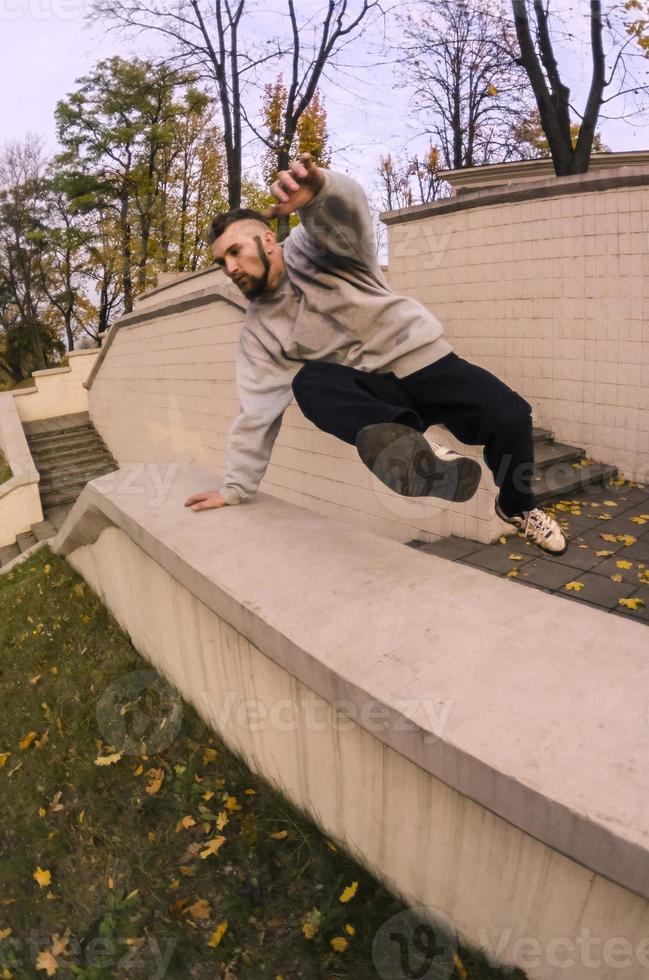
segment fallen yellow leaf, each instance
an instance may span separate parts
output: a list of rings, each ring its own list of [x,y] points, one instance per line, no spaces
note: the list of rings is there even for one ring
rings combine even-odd
[[[229,821],[228,814],[224,811],[220,811],[217,817],[216,822],[216,830],[222,830]]]
[[[346,923],[344,926],[345,931],[350,935],[353,936],[355,935],[355,929],[352,924]]]
[[[200,852],[200,856],[203,860],[212,855],[217,853],[225,842],[226,838],[222,836],[217,836],[206,842],[205,848]]]
[[[629,569],[633,567],[633,562],[626,560],[622,559],[616,561],[616,567],[623,569]]]
[[[1,941],[9,937],[12,933],[12,932],[11,928],[5,928],[7,929],[0,930],[0,941]]]
[[[344,952],[348,947],[348,940],[343,937],[335,937],[330,940],[330,944],[334,951],[339,952]]]
[[[623,598],[618,600],[618,605],[634,610],[641,608],[645,605],[645,601],[640,598]]]
[[[583,590],[584,584],[576,581],[572,581],[565,584],[564,587],[566,590],[579,592]]]
[[[601,550],[599,551],[595,551],[595,555],[598,557],[609,557],[613,555],[615,553],[612,551],[605,550]]]
[[[182,818],[176,823],[175,831],[177,834],[180,830],[189,828],[196,825],[196,821],[191,815],[187,815]]]
[[[287,830],[280,831],[269,834],[270,838],[278,840],[282,840],[286,838],[288,834]]]
[[[358,887],[358,881],[355,881],[345,888],[339,897],[339,901],[343,903],[349,902],[356,894]]]
[[[320,910],[316,908],[313,908],[303,916],[302,932],[306,939],[313,939],[318,932],[321,922],[321,914]]]
[[[10,752],[5,752],[7,753],[0,753],[0,768],[4,767],[11,754]]]
[[[524,560],[524,556],[520,554],[514,553],[508,555],[508,560]]]
[[[618,573],[611,576],[610,577],[612,581],[618,583],[623,581],[623,577],[621,573]]]
[[[637,538],[631,535],[617,535],[615,540],[622,542],[626,546],[630,546],[637,542]]]
[[[118,752],[107,756],[99,756],[94,760],[94,764],[98,766],[106,766],[114,764],[118,762],[122,757],[121,753]]]
[[[45,887],[51,885],[51,872],[46,869],[41,869],[38,865],[33,875],[33,877],[39,885],[41,887]]]
[[[235,797],[228,795],[226,799],[224,804],[226,809],[233,811],[237,811],[242,809],[241,805],[239,805]]]
[[[513,578],[518,576],[519,574],[519,569],[514,568],[510,570],[506,573],[505,577]]]
[[[228,928],[228,920],[224,919],[216,928],[208,941],[207,945],[214,948],[219,945]]]
[[[25,750],[29,748],[29,747],[37,736],[37,732],[31,731],[19,741],[19,747],[21,750]]]
[[[209,918],[211,913],[211,909],[208,901],[204,899],[199,899],[184,911],[194,919],[200,920]]]
[[[50,951],[41,951],[36,958],[36,969],[46,971],[47,976],[53,976],[57,971],[58,964],[57,961]]]
[[[164,770],[160,768],[155,768],[148,770],[147,774],[149,777],[149,781],[145,788],[147,794],[152,795],[156,794],[160,789],[164,780],[165,776]]]

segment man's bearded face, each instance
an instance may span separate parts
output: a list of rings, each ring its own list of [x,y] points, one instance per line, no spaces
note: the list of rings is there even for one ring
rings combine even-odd
[[[248,299],[253,299],[261,295],[267,290],[270,267],[270,262],[263,245],[261,223],[249,220],[235,222],[227,227],[222,235],[213,243],[212,248],[215,263],[223,269],[225,273]]]

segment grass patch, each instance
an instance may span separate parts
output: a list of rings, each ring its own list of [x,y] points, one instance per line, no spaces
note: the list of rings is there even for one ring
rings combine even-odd
[[[9,480],[13,475],[11,468],[6,459],[0,450],[0,484],[1,484]]]
[[[146,978],[268,980],[382,980],[372,961],[372,943],[379,927],[406,907],[227,748],[139,655],[111,615],[72,567],[45,547],[0,579],[0,673],[3,691],[0,743],[0,978],[78,977],[87,980]],[[490,968],[480,955],[463,949],[439,980],[525,977]],[[134,671],[146,671],[147,684],[127,687]]]

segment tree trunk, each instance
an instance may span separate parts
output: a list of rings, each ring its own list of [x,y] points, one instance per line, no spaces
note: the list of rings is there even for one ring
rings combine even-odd
[[[122,194],[120,201],[120,227],[122,242],[122,277],[124,300],[124,313],[130,313],[133,309],[132,258],[131,247],[131,229],[129,221],[129,201],[128,194]]]

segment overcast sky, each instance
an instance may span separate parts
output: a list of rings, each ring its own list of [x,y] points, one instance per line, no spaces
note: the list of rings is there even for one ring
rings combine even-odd
[[[42,135],[48,152],[57,150],[53,116],[56,101],[74,89],[76,80],[96,62],[113,54],[146,56],[154,51],[149,35],[134,41],[86,25],[87,0],[0,0],[0,142],[24,138],[29,131]],[[356,171],[370,184],[381,153],[400,151],[408,142],[413,149],[423,147],[428,140],[417,136],[422,127],[408,110],[408,90],[396,79],[392,64],[354,73],[356,80],[342,88],[326,82],[323,86],[327,106],[334,166]],[[572,53],[561,58],[561,68],[578,104],[583,105],[589,65],[587,1],[554,0],[552,7],[563,15],[576,37]],[[649,148],[649,126],[602,120],[600,127],[605,141],[613,150]],[[287,6],[280,0],[265,0],[264,11],[255,18],[255,31],[261,39],[266,31],[274,31]],[[376,34],[350,48],[345,57],[350,65],[374,61]],[[323,5],[317,0],[298,0],[299,14],[314,13]]]

